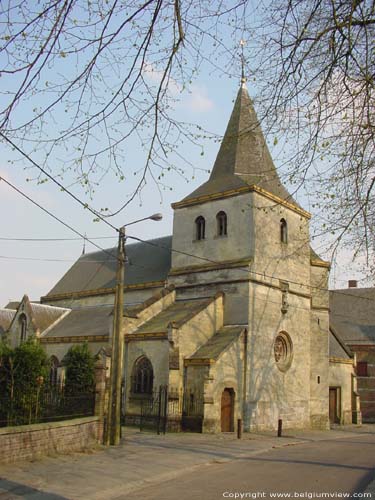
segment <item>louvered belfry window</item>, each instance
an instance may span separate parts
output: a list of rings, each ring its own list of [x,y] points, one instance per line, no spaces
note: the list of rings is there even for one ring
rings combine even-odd
[[[220,236],[226,236],[227,234],[227,216],[225,212],[224,211],[220,211],[216,216],[217,224],[217,235]]]
[[[205,239],[205,220],[203,216],[198,216],[195,221],[196,231],[196,240],[201,240]]]

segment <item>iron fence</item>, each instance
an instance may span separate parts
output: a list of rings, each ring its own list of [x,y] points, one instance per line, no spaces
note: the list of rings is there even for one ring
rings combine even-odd
[[[201,432],[204,409],[203,395],[199,392],[188,390],[183,391],[165,386],[160,386],[157,390],[146,396],[140,402],[140,430],[154,430],[159,434],[168,431],[188,430]]]
[[[93,415],[95,408],[95,392],[94,387],[85,392],[69,393],[65,391],[64,387],[59,384],[54,386],[44,386],[31,389],[26,392],[19,392],[0,394],[0,427],[24,425],[70,419]]]

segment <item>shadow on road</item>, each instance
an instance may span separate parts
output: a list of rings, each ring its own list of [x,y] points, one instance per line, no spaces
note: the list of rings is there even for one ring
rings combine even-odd
[[[6,479],[0,478],[0,500],[3,498],[6,499],[11,499],[20,498],[34,500],[70,500],[65,497],[51,493],[45,492],[32,487],[11,481]]]

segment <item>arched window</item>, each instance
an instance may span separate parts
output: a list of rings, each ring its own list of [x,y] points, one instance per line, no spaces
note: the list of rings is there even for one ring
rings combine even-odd
[[[205,221],[204,217],[200,216],[198,217],[197,217],[195,221],[196,233],[196,240],[201,240],[205,239]]]
[[[58,372],[59,362],[56,356],[51,356],[50,361],[50,372],[49,377],[50,385],[56,385],[58,381]]]
[[[288,232],[287,223],[285,219],[281,219],[280,222],[280,241],[283,243],[288,243]]]
[[[25,314],[21,314],[19,317],[20,333],[20,339],[21,343],[25,341],[27,336],[27,319]]]
[[[220,211],[216,216],[217,224],[217,235],[220,236],[226,236],[227,234],[227,216],[225,212],[224,211]]]
[[[132,381],[132,393],[137,394],[151,394],[153,389],[153,370],[152,365],[148,358],[143,356],[136,361],[133,368]]]

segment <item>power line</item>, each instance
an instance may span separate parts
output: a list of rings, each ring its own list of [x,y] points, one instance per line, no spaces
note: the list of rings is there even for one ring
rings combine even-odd
[[[133,239],[133,240],[169,251],[180,254],[200,260],[213,264],[217,265],[221,265],[222,263],[218,261],[213,260],[206,257],[202,257],[191,253],[175,249],[147,240],[144,240],[138,237],[127,235],[127,238]],[[265,273],[258,272],[244,268],[245,267],[239,267],[235,269],[237,269],[248,274],[253,274],[259,276],[263,278],[268,278],[274,280],[279,280],[286,283],[291,284],[297,285],[301,287],[317,290],[323,291],[327,292],[329,289],[317,286],[309,285],[284,278],[268,275]],[[356,295],[337,290],[336,293],[340,293],[346,296],[350,296],[367,300],[374,301],[374,299],[367,297],[360,297]]]
[[[111,253],[101,247],[74,228],[55,215],[51,212],[35,201],[30,197],[18,188],[8,181],[2,176],[0,176],[0,181],[3,181],[9,186],[23,197],[36,206],[51,217],[82,238],[87,240],[95,247],[109,255],[115,259],[117,259],[117,257]]]
[[[24,238],[4,237],[0,237],[0,241],[7,241],[34,242],[58,242],[63,241],[61,242],[72,241],[82,241],[82,238]],[[90,237],[84,236],[84,240],[88,240],[113,239],[117,239],[117,236],[106,236]]]
[[[30,157],[8,138],[4,134],[0,132],[0,136],[4,138],[13,147],[29,161],[68,194],[83,207],[87,209],[117,232],[120,230],[114,226],[105,219],[97,212],[83,202],[60,183],[56,180]],[[0,177],[0,179],[7,183],[11,187],[28,200],[49,215],[82,238],[88,241],[100,250],[116,258],[115,256],[104,249],[60,219],[39,204],[33,200],[20,190],[13,185],[3,177]],[[167,247],[136,237],[127,235],[127,237],[143,243],[187,256],[217,265],[221,264],[220,262],[204,257],[199,256],[186,252]],[[238,269],[248,274],[252,274],[271,279],[278,279],[284,282],[306,288],[324,291],[328,290],[322,287],[314,286],[275,276],[273,276],[239,267]],[[337,293],[341,293],[347,296],[352,296],[358,299],[357,295],[337,291]],[[366,297],[359,297],[368,300],[373,300],[373,299]]]
[[[52,262],[68,262],[73,263],[77,260],[69,259],[46,258],[21,257],[13,256],[8,256],[0,255],[0,259],[12,260],[31,261]],[[87,259],[80,261],[83,263],[98,263],[102,264],[108,262],[116,262],[118,261],[114,259],[112,260],[101,261],[95,260],[85,260]]]
[[[59,186],[61,190],[65,192],[70,196],[84,208],[90,211],[94,215],[110,227],[117,232],[120,230],[106,220],[100,213],[93,209],[86,203],[81,200],[74,194],[62,184],[53,177],[53,176],[37,163],[26,153],[21,149],[12,141],[5,135],[0,131],[0,136],[12,146],[16,150],[31,163],[58,186]]]

